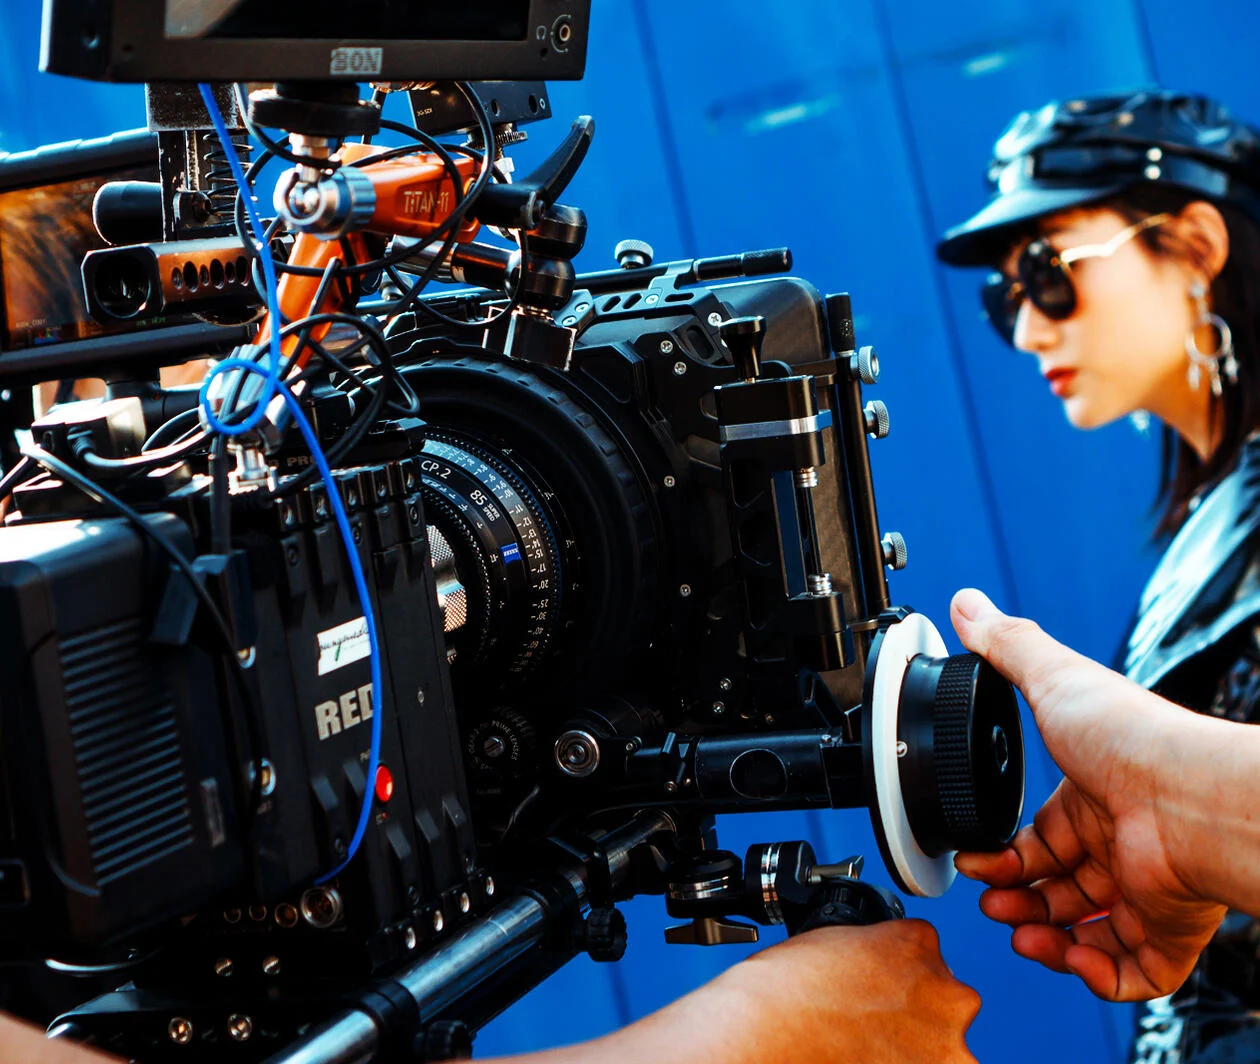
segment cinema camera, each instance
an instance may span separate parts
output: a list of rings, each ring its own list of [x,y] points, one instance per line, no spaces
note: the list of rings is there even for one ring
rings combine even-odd
[[[905,542],[879,528],[867,444],[889,429],[887,410],[861,393],[879,377],[874,351],[856,347],[850,301],[790,276],[786,249],[659,264],[645,242],[623,240],[615,268],[576,275],[586,217],[560,201],[594,134],[583,117],[537,171],[514,180],[508,151],[551,107],[543,79],[582,76],[589,2],[502,0],[476,4],[230,0],[47,0],[42,64],[59,74],[148,82],[149,131],[0,159],[6,430],[22,430],[0,487],[8,507],[0,542],[1,773],[0,938],[6,958],[109,982],[50,1029],[137,1060],[339,1062],[467,1056],[474,1030],[578,953],[616,961],[627,943],[619,900],[663,893],[675,943],[754,942],[758,924],[808,928],[900,917],[897,897],[860,879],[860,859],[822,864],[804,841],[755,845],[743,859],[716,846],[713,815],[741,811],[868,807],[889,873],[906,892],[939,896],[952,881],[952,850],[997,848],[1018,828],[1024,759],[1014,691],[977,657],[952,655],[925,616],[891,604],[884,570],[906,564]],[[106,399],[23,409],[33,382],[103,377]],[[200,387],[160,388],[159,369],[207,356],[215,363]],[[258,217],[254,187],[270,160],[283,160],[271,220]],[[383,119],[382,102],[407,92],[414,125]]]

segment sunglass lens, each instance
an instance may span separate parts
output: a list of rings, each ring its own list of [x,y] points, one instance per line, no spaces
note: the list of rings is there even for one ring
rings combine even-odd
[[[998,271],[990,275],[981,289],[981,300],[987,317],[995,330],[1005,343],[1012,346],[1016,322],[1022,297],[1022,286],[1017,282],[1012,281]]]
[[[1076,294],[1069,274],[1053,248],[1045,241],[1035,241],[1027,247],[1020,257],[1018,268],[1018,274],[1030,299],[1041,311],[1053,320],[1064,320],[1072,314],[1076,307]]]

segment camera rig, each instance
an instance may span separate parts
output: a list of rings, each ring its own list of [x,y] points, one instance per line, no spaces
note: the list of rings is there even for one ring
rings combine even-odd
[[[282,81],[267,89],[151,87],[148,112],[159,141],[159,180],[99,188],[95,226],[109,243],[82,261],[85,304],[97,320],[153,327],[102,341],[91,371],[109,383],[104,401],[57,406],[30,425],[30,442],[0,484],[10,504],[0,536],[0,653],[13,684],[0,701],[5,834],[0,835],[0,941],[7,956],[96,980],[101,993],[61,1008],[49,1031],[137,1059],[327,1062],[466,1057],[475,1030],[579,952],[616,961],[627,939],[617,901],[645,892],[665,895],[672,943],[755,942],[758,924],[801,930],[900,917],[897,897],[860,879],[861,859],[824,864],[803,841],[757,845],[742,857],[716,847],[714,813],[867,806],[888,871],[903,890],[934,897],[951,883],[953,850],[996,848],[1014,835],[1023,806],[1023,753],[1013,690],[976,656],[952,656],[926,617],[891,603],[885,570],[905,566],[905,542],[879,528],[867,441],[888,434],[888,411],[862,394],[879,376],[878,358],[856,344],[850,301],[792,277],[786,249],[659,264],[643,241],[622,241],[614,269],[577,274],[587,220],[560,200],[592,141],[594,121],[582,117],[537,171],[512,181],[507,150],[551,106],[541,82],[383,84],[365,101],[352,79]],[[205,322],[234,346],[198,389],[160,389],[156,368],[206,352]],[[81,342],[69,360],[55,346],[0,367],[13,385],[83,373]],[[273,220],[257,217],[254,184],[273,158],[290,164],[276,184]],[[391,91],[408,92],[412,126],[381,118]],[[66,37],[76,25],[55,0],[46,33]],[[396,148],[372,143],[383,129],[408,139]]]

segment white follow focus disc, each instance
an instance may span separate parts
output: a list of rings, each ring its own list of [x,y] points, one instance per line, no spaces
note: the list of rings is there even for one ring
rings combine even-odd
[[[898,746],[899,703],[903,678],[910,660],[921,654],[936,658],[948,657],[948,650],[938,630],[922,613],[912,613],[885,630],[876,662],[872,691],[871,724],[871,743],[877,802],[888,852],[905,887],[913,894],[924,897],[938,897],[945,893],[955,878],[952,852],[933,858],[924,853],[915,839],[908,819],[899,771]]]

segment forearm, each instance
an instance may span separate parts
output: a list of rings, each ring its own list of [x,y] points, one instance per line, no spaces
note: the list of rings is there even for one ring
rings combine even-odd
[[[24,1064],[122,1064],[117,1058],[107,1056],[74,1043],[61,1040],[48,1040],[41,1030],[0,1013],[0,1061],[20,1061]]]
[[[510,1058],[511,1064],[642,1064],[645,1060],[658,1064],[692,1064],[696,1061],[721,1060],[726,1064],[765,1064],[775,1056],[759,1051],[764,1048],[739,1040],[736,1030],[748,1031],[748,1027],[737,1022],[749,1009],[752,1002],[742,1001],[719,980],[626,1027],[591,1041]],[[490,1061],[485,1064],[507,1064],[507,1061]]]
[[[1157,791],[1156,810],[1170,865],[1192,892],[1255,916],[1260,916],[1260,727],[1189,714],[1174,727],[1165,727],[1161,743],[1167,783]]]

